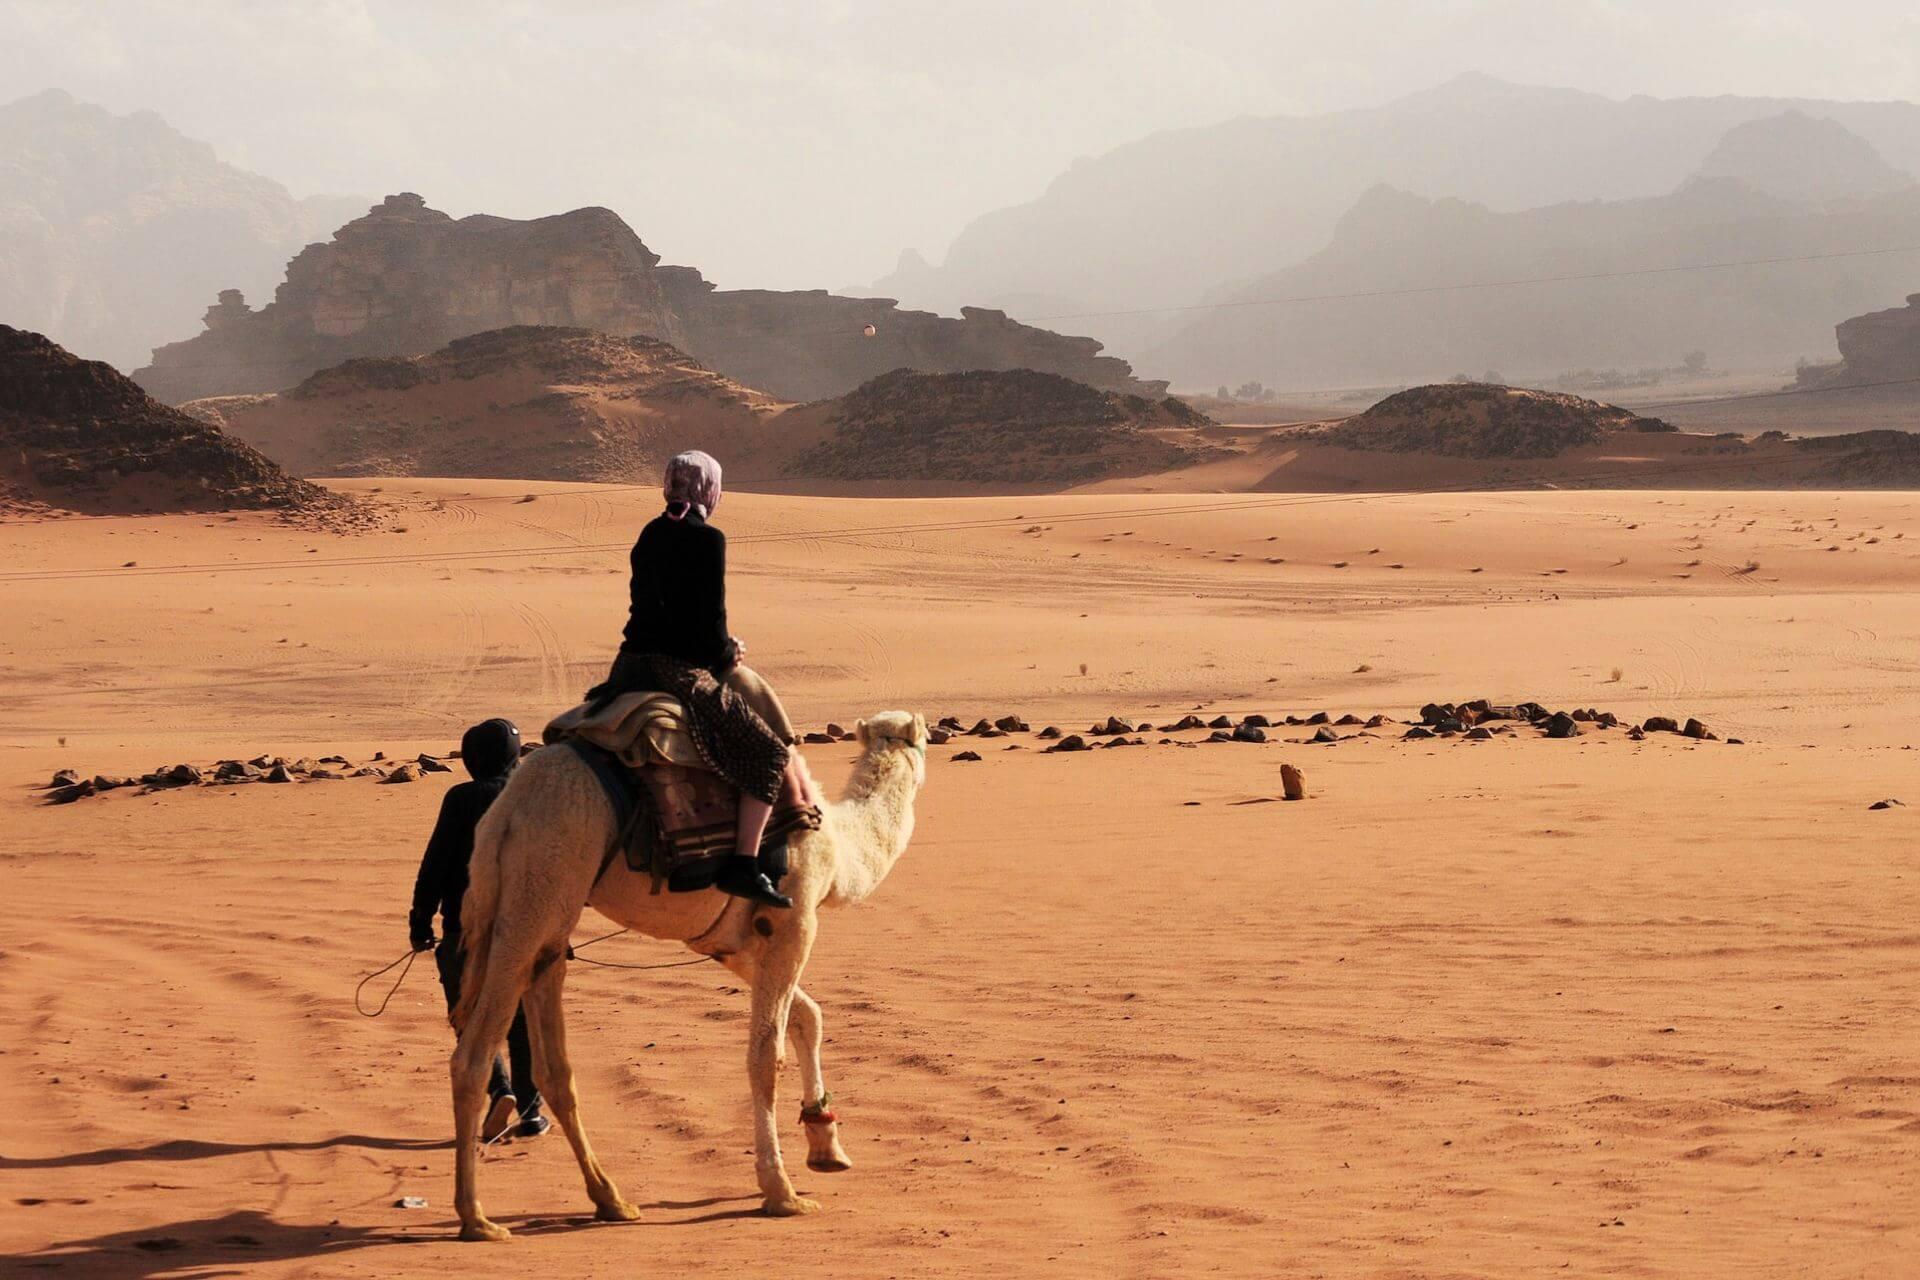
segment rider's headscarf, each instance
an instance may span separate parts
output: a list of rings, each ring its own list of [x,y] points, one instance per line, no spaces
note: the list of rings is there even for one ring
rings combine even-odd
[[[667,465],[663,487],[667,504],[666,515],[675,520],[684,519],[690,510],[697,511],[703,519],[710,515],[721,497],[722,475],[720,463],[709,454],[698,450],[689,450],[676,455]]]

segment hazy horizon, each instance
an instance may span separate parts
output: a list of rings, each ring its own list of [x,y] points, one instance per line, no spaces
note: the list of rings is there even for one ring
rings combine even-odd
[[[530,217],[596,203],[618,211],[654,250],[729,287],[803,288],[860,285],[887,273],[905,247],[939,263],[957,232],[985,211],[1034,199],[1071,163],[1154,133],[1230,120],[1374,106],[1470,72],[1621,97],[1738,94],[1867,100],[1920,98],[1920,19],[1894,3],[1769,5],[1729,16],[1707,4],[1467,2],[1435,12],[1425,5],[1087,3],[859,6],[692,3],[327,3],[236,6],[217,15],[180,0],[149,0],[89,9],[34,0],[0,0],[0,79],[10,100],[55,87],[119,113],[150,109],[230,162],[282,182],[296,195],[418,192],[447,212]]]

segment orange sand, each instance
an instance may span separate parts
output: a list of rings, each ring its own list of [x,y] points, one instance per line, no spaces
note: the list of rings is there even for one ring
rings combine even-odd
[[[398,788],[356,781],[109,796],[40,808],[28,786],[62,765],[115,773],[231,755],[444,751],[468,720],[504,712],[532,728],[600,675],[623,610],[624,546],[654,503],[650,491],[413,479],[342,486],[411,502],[400,532],[335,538],[244,516],[77,520],[1,527],[0,889],[12,921],[0,946],[0,1251],[10,1275],[673,1275],[739,1269],[793,1276],[1894,1276],[1920,1251],[1914,755],[1920,736],[1920,495],[1638,492],[1420,496],[1130,495],[895,501],[729,496],[734,626],[809,725],[892,707],[1085,727],[1096,718],[1224,711],[1407,713],[1429,699],[1480,696],[1700,717],[1746,746],[1656,738],[1197,747],[1040,757],[1024,737],[936,747],[913,850],[869,906],[826,917],[807,983],[828,1015],[827,1069],[856,1169],[796,1178],[828,1211],[799,1221],[756,1215],[744,1075],[745,995],[717,968],[572,974],[573,1049],[600,1154],[646,1214],[632,1226],[588,1225],[572,1159],[558,1136],[489,1154],[485,1203],[522,1237],[503,1247],[453,1243],[443,1007],[423,964],[377,1022],[353,1014],[355,978],[401,952],[412,868],[447,777]],[[627,962],[677,958],[668,946],[620,938],[597,953]],[[1277,805],[1281,760],[1303,767],[1313,801]],[[808,749],[831,788],[852,749]]]

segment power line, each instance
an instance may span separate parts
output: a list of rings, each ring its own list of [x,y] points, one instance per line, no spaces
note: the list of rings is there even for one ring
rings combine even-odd
[[[1606,271],[1349,292],[1248,299],[1047,315],[1030,317],[1025,323],[1166,313],[1233,309],[1261,306],[1398,297],[1460,291],[1603,280],[1908,253],[1920,251],[1920,244],[1879,248]]]

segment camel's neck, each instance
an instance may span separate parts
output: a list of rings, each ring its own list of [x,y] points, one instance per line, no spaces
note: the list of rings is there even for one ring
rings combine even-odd
[[[917,758],[907,749],[870,750],[858,763],[841,801],[831,806],[836,861],[834,887],[827,900],[830,906],[858,902],[872,893],[894,866],[908,845],[914,826],[914,802],[919,785]]]

